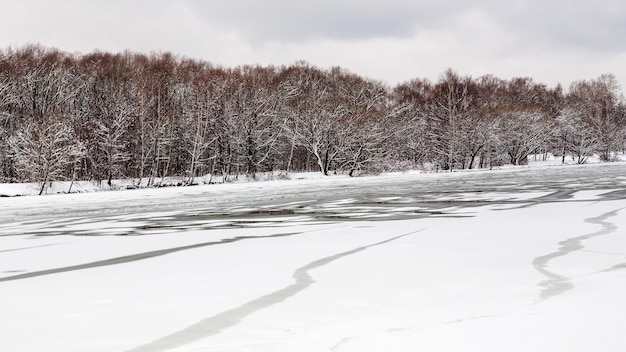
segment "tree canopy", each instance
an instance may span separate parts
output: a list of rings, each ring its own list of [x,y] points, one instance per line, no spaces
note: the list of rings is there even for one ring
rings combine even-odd
[[[594,153],[606,161],[625,149],[626,117],[624,101],[615,77],[607,73],[595,79],[576,81],[566,93],[560,86],[550,88],[529,78],[501,79],[490,75],[474,78],[447,69],[435,83],[418,77],[393,87],[359,76],[341,68],[321,69],[302,62],[280,67],[268,66],[217,67],[205,61],[179,57],[169,53],[108,53],[72,54],[36,45],[0,50],[0,182],[36,181],[41,183],[64,179],[109,181],[113,178],[136,178],[152,182],[162,176],[182,176],[190,182],[194,176],[210,173],[224,177],[279,170],[359,173],[427,166],[438,171],[526,163],[530,154],[551,153],[583,162]]]

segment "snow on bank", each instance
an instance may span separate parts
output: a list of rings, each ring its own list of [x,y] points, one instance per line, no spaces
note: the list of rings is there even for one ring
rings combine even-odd
[[[107,191],[133,190],[147,188],[172,187],[183,186],[189,179],[182,177],[157,178],[150,187],[147,186],[148,179],[146,178],[140,181],[136,179],[124,179],[112,180],[111,187],[104,181],[100,182],[94,181],[55,181],[46,186],[44,190],[44,195],[76,193],[87,193]],[[300,179],[317,179],[325,177],[319,173],[299,173],[271,172],[269,173],[260,173],[253,178],[246,175],[234,176],[229,178],[227,183],[236,183],[259,182],[277,180]],[[41,189],[41,185],[37,183],[0,183],[0,197],[6,197],[38,195]],[[193,184],[198,185],[219,184],[224,183],[223,177],[219,176],[206,175],[194,179]]]
[[[45,187],[44,194],[90,193],[94,192],[128,190],[146,188],[148,180],[147,178],[141,181],[135,179],[113,180],[110,187],[106,182],[84,181],[55,181]],[[289,173],[285,171],[277,171],[266,173],[258,173],[254,178],[247,175],[230,176],[227,183],[238,183],[261,182],[285,180],[318,180],[326,177],[318,172],[309,172]],[[576,165],[575,161],[567,157],[563,165],[561,158],[549,155],[533,155],[529,157],[529,166],[519,166],[507,165],[495,168],[498,170],[534,168],[541,167]],[[29,196],[38,195],[41,189],[41,185],[36,183],[0,183],[0,197]],[[186,183],[187,179],[183,177],[158,178],[154,183],[155,187],[173,187],[180,186]],[[198,185],[217,184],[224,183],[224,179],[220,176],[205,175],[201,177],[195,177],[193,184]],[[588,157],[587,165],[601,163],[597,157]],[[488,171],[485,169],[475,169],[471,170],[454,170],[454,172],[473,172]],[[619,155],[615,156],[616,161],[626,162],[626,155]],[[347,174],[339,174],[331,177],[347,178]],[[423,171],[414,170],[407,173],[422,173]]]

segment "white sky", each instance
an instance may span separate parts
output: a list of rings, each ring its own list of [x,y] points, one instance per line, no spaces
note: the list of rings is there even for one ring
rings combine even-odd
[[[320,67],[341,66],[361,75],[394,84],[418,77],[436,79],[447,67],[472,76],[491,74],[504,78],[527,76],[551,86],[561,82],[566,88],[574,80],[595,78],[604,73],[614,73],[622,85],[626,83],[626,2],[619,0],[477,0],[473,1],[455,0],[426,1],[422,0],[179,0],[15,0],[3,1],[0,16],[0,47],[36,43],[66,51],[86,53],[95,50],[118,52],[127,49],[138,52],[167,51],[229,67],[244,64],[291,64],[300,59]]]

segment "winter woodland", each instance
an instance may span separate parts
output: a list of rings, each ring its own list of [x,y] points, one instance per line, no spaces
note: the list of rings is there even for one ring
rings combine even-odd
[[[226,68],[168,53],[141,54],[96,52],[84,55],[68,53],[36,45],[0,50],[0,182],[39,182],[43,190],[47,183],[57,180],[89,180],[110,183],[113,178],[131,178],[152,184],[160,177],[178,176],[191,183],[194,176],[212,174],[224,181],[239,175],[273,171],[318,171],[322,173],[344,172],[350,175],[424,167],[433,170],[488,168],[505,164],[525,164],[531,154],[554,154],[582,164],[593,154],[607,161],[625,150],[626,106],[614,75],[606,74],[595,79],[576,81],[566,90],[559,86],[552,88],[528,78],[501,79],[490,75],[474,78],[460,75],[449,69],[435,82],[417,78],[392,87],[338,68],[321,69],[302,62],[280,67],[249,66]]]

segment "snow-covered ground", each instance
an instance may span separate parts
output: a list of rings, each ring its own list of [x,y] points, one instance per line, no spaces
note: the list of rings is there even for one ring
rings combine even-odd
[[[112,180],[111,187],[104,181],[100,182],[92,181],[59,181],[51,182],[44,187],[43,195],[77,193],[86,193],[146,188],[147,187],[169,187],[183,185],[189,181],[187,177],[168,177],[166,178],[158,178],[152,181],[151,186],[148,185],[149,178]],[[280,180],[305,180],[327,178],[319,172],[297,172],[273,171],[275,172],[259,173],[252,177],[248,175],[229,176],[226,183],[238,183],[261,182]],[[551,154],[544,155],[530,155],[528,166],[520,166],[506,165],[496,168],[500,170],[512,168],[520,169],[531,168],[553,167],[568,165],[576,165],[575,159],[567,157],[562,164],[562,159]],[[43,187],[39,183],[0,183],[0,197],[8,197],[38,195]],[[223,177],[218,175],[206,175],[194,178],[193,183],[197,185],[219,184],[225,181]],[[597,156],[590,156],[587,160],[587,165],[602,163]],[[626,154],[617,154],[612,157],[619,162],[626,162]],[[414,170],[408,173],[433,172],[432,166],[425,166],[423,171]],[[338,175],[333,175],[334,178],[344,178],[349,176],[345,173]],[[454,170],[454,172],[475,172],[478,170]]]
[[[0,198],[0,351],[336,351],[622,351],[626,337],[621,331],[626,319],[626,187],[626,164],[523,168],[443,174],[403,174],[356,178],[340,177],[59,195]]]

